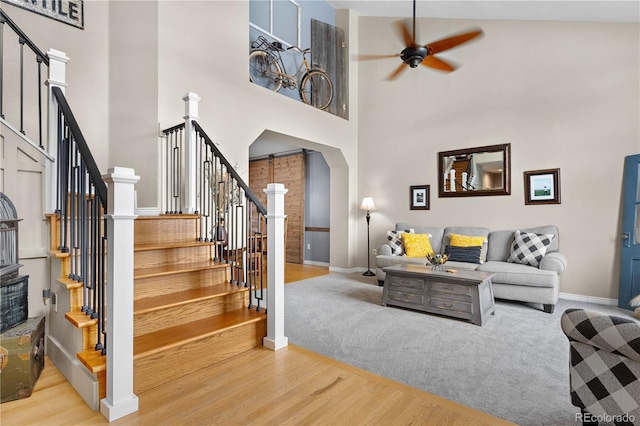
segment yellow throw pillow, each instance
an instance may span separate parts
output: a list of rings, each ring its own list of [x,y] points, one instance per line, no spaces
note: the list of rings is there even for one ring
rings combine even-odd
[[[486,239],[485,237],[481,236],[471,236],[461,235],[452,233],[448,236],[450,236],[450,246],[465,247],[482,246]]]
[[[430,234],[415,234],[403,233],[402,236],[406,257],[424,257],[428,254],[434,253],[429,240]]]

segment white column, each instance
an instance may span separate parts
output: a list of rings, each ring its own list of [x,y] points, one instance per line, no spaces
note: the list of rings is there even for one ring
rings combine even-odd
[[[461,178],[463,190],[467,190],[467,181],[468,175],[466,171],[464,173],[463,171]]]
[[[278,350],[288,345],[288,339],[284,334],[284,271],[285,257],[284,234],[285,219],[284,208],[284,196],[288,191],[283,184],[273,183],[268,185],[264,191],[267,195],[267,242],[268,246],[267,285],[267,336],[263,340],[263,346],[273,350]]]
[[[52,93],[52,87],[59,87],[64,94],[66,85],[66,63],[70,60],[64,52],[52,49],[50,49],[46,52],[49,59],[49,72],[46,84],[48,87],[48,95],[47,148],[47,152],[57,161],[58,109]],[[57,162],[45,162],[45,211],[48,213],[54,213],[56,206],[57,182]]]
[[[190,92],[183,97],[185,104],[185,116],[183,117],[185,121],[185,141],[186,143],[184,156],[185,160],[184,165],[184,199],[182,209],[183,213],[194,213],[197,209],[197,184],[198,178],[197,173],[199,169],[196,163],[197,141],[196,135],[193,127],[192,120],[198,121],[199,117],[199,109],[198,104],[201,99],[197,94]]]
[[[107,379],[106,398],[101,400],[100,411],[110,422],[138,410],[138,398],[133,392],[133,302],[134,292],[133,272],[134,218],[134,185],[140,179],[131,168],[114,167],[103,178],[108,187],[107,214],[108,237],[107,288]]]

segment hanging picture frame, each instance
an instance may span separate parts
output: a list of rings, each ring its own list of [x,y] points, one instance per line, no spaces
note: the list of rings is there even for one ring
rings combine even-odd
[[[417,185],[410,187],[410,210],[430,210],[430,185]]]
[[[524,172],[525,205],[550,204],[560,204],[560,168],[529,171]]]

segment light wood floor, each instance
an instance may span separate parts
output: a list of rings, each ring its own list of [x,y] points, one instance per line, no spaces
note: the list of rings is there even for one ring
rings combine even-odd
[[[302,349],[293,345],[275,352],[261,347],[176,380],[169,386],[159,387],[139,394],[139,411],[116,421],[113,425],[200,425],[207,424],[240,425],[259,424],[269,425],[292,424],[352,425],[365,424],[388,425],[414,424],[429,425],[498,425],[510,423],[452,402]],[[30,398],[0,404],[0,421],[3,426],[24,425],[91,425],[108,423],[100,413],[92,411],[47,358],[45,368]],[[294,270],[302,278],[307,267],[294,266],[286,269],[292,276],[284,281],[292,282]],[[313,266],[309,274],[327,273],[320,270]]]

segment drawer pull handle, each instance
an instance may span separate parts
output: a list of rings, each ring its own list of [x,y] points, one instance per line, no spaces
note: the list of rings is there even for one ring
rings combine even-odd
[[[454,305],[451,303],[443,303],[443,307],[448,308],[452,308]]]
[[[452,286],[445,286],[445,289],[450,290],[456,290],[456,288]]]

